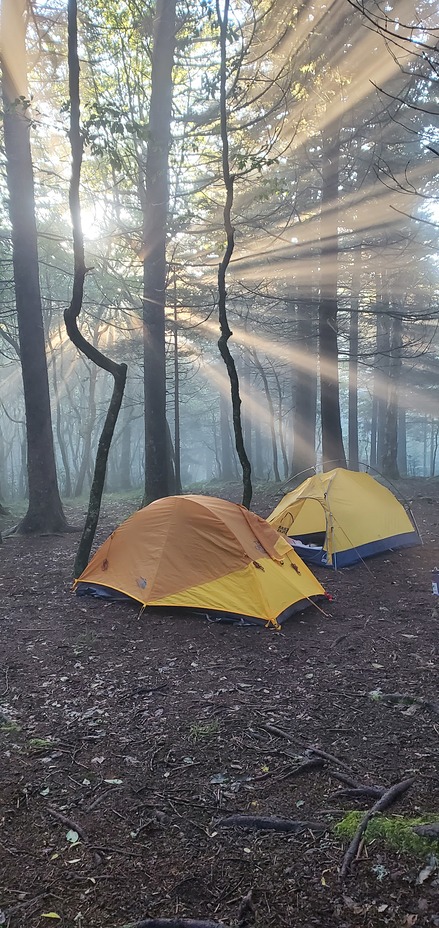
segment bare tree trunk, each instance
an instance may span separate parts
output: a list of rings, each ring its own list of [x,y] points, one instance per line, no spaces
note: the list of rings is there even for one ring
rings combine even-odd
[[[266,374],[255,350],[253,350],[252,353],[255,365],[261,377],[267,402],[269,413],[269,420],[271,440],[274,481],[280,482],[280,477],[278,465],[278,459],[277,444],[275,428],[274,408]]]
[[[292,475],[298,474],[315,467],[316,461],[315,447],[316,431],[317,391],[317,323],[315,307],[310,303],[298,303],[297,310],[297,344],[303,358],[304,362],[300,369],[296,369],[294,382],[293,441],[293,454],[291,470]]]
[[[169,198],[168,166],[171,131],[173,84],[172,77],[175,42],[175,14],[176,0],[156,0],[152,56],[151,90],[148,138],[143,197],[143,315],[144,337],[145,467],[144,503],[169,495],[169,447],[166,417],[166,373],[165,312],[167,276],[166,251],[166,238]]]
[[[354,262],[351,287],[351,305],[349,323],[349,401],[348,424],[348,448],[349,468],[358,472],[359,464],[358,431],[358,358],[359,336],[359,296],[360,284],[361,250],[357,249],[354,255]]]
[[[30,125],[26,67],[25,26],[26,6],[25,0],[2,0],[1,15],[1,63],[4,118],[4,135],[11,227],[15,293],[26,418],[27,464],[29,499],[28,511],[15,530],[21,533],[63,532],[68,529],[59,493],[55,460],[39,274],[33,171],[30,143]]]
[[[101,368],[112,374],[114,381],[113,391],[106,417],[99,441],[86,519],[75,561],[74,573],[77,578],[87,564],[98,521],[110,447],[123,397],[127,371],[126,364],[117,364],[105,356],[80,333],[77,322],[81,311],[86,272],[79,192],[83,150],[83,140],[80,129],[79,61],[77,39],[77,0],[68,0],[68,53],[70,116],[70,138],[72,157],[72,168],[69,196],[73,233],[74,274],[72,299],[69,307],[65,311],[64,316],[67,332],[71,340],[80,351]]]
[[[234,229],[231,222],[231,213],[234,195],[234,175],[230,172],[227,115],[226,69],[227,57],[227,40],[229,0],[225,0],[223,14],[221,15],[219,0],[216,1],[217,18],[220,28],[220,53],[221,57],[220,74],[220,126],[221,130],[223,179],[226,192],[226,199],[224,209],[224,225],[227,241],[224,255],[218,270],[218,307],[220,330],[221,334],[218,343],[219,350],[227,369],[230,381],[234,432],[236,448],[241,466],[243,479],[243,506],[249,508],[252,496],[251,467],[244,445],[240,408],[241,402],[238,377],[235,363],[228,346],[228,341],[232,334],[228,322],[226,304],[227,293],[226,288],[226,274],[234,249]]]
[[[400,385],[401,361],[402,333],[402,320],[400,316],[394,316],[392,320],[390,350],[389,373],[389,388],[386,415],[385,435],[383,457],[383,465],[382,469],[383,475],[391,479],[399,479],[398,460],[398,396]]]
[[[81,431],[82,435],[82,450],[81,459],[74,490],[74,498],[80,497],[83,491],[85,478],[90,465],[92,441],[93,432],[96,422],[96,396],[97,368],[94,364],[90,371],[88,398],[88,408],[84,412]]]
[[[406,410],[403,402],[400,402],[398,410],[398,447],[397,452],[398,456],[397,460],[399,473],[403,477],[407,476],[407,445],[406,422]]]
[[[276,387],[278,398],[278,431],[283,465],[284,479],[288,478],[288,458],[285,437],[285,431],[283,417],[283,406],[284,396],[279,377],[275,369],[273,364],[271,364],[272,372],[275,379]]]
[[[337,120],[329,130],[325,132],[323,140],[322,190],[321,213],[322,217],[321,248],[321,295],[319,309],[319,340],[321,404],[322,442],[323,465],[326,469],[338,466],[347,467],[342,435],[339,392],[337,321],[338,304],[337,299],[338,267],[338,200],[340,124]]]

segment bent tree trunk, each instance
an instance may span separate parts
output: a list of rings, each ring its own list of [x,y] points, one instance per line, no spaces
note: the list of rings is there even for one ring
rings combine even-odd
[[[63,532],[68,529],[59,493],[54,450],[39,274],[33,171],[30,142],[31,121],[29,117],[26,67],[25,26],[26,5],[24,0],[2,0],[1,13],[1,64],[4,119],[4,135],[11,230],[15,294],[26,421],[27,462],[29,500],[27,513],[15,530],[21,533]]]
[[[79,189],[83,150],[83,141],[80,130],[79,62],[77,46],[77,7],[76,0],[68,0],[68,55],[70,110],[70,140],[72,156],[72,169],[69,196],[73,233],[74,268],[73,291],[70,305],[65,311],[64,316],[67,332],[71,340],[80,351],[101,368],[111,373],[114,379],[113,392],[98,445],[94,472],[85,524],[75,560],[74,575],[78,577],[87,564],[98,521],[110,447],[123,397],[127,371],[127,364],[117,364],[105,356],[84,338],[78,328],[77,322],[82,306],[83,294],[86,271],[81,220]]]
[[[241,464],[243,479],[243,494],[242,505],[249,509],[252,497],[251,466],[244,445],[241,417],[241,402],[238,377],[235,363],[228,346],[228,341],[232,334],[228,322],[226,304],[227,293],[226,288],[226,274],[234,249],[234,231],[231,221],[231,213],[234,195],[234,175],[230,173],[227,116],[226,71],[229,0],[225,0],[223,16],[221,14],[219,0],[217,0],[216,7],[220,33],[220,123],[222,150],[222,163],[223,179],[226,192],[226,200],[224,208],[224,227],[226,235],[226,246],[223,258],[218,269],[218,309],[220,330],[221,334],[218,343],[219,350],[226,366],[229,377],[231,390],[233,423],[236,449]]]

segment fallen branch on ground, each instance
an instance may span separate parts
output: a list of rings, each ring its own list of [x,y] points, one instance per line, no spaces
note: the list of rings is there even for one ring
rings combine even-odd
[[[218,822],[218,827],[235,827],[252,828],[262,830],[269,830],[292,833],[298,833],[307,830],[322,833],[327,830],[328,826],[320,822],[313,822],[290,820],[275,816],[268,817],[252,815],[240,815],[236,814],[222,819]]]
[[[74,820],[50,806],[46,808],[50,815],[69,828],[76,832],[81,840],[86,844],[88,844],[88,839],[84,830],[74,821]],[[98,865],[102,863],[102,857],[96,849],[93,849],[96,863]]]
[[[53,808],[54,807],[49,806],[47,810],[51,816],[77,833],[80,838],[86,843],[87,839],[86,835],[83,829],[74,821],[64,814]]]
[[[366,830],[370,820],[377,813],[383,811],[391,805],[411,787],[416,780],[412,777],[393,785],[383,794],[366,814],[360,823],[355,834],[350,843],[345,853],[342,863],[340,873],[341,879],[344,879],[349,869],[352,862],[356,856],[360,846],[363,834]]]

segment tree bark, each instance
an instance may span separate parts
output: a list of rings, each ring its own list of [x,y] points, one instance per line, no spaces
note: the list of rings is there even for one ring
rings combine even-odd
[[[1,63],[4,118],[4,137],[11,227],[15,294],[26,419],[27,463],[29,500],[27,513],[15,530],[21,533],[63,532],[68,529],[59,494],[54,449],[39,273],[33,171],[30,142],[30,120],[26,70],[25,24],[26,6],[25,0],[2,0],[1,17]]]
[[[172,77],[175,42],[175,14],[176,0],[156,0],[152,58],[151,90],[148,137],[143,196],[143,317],[144,351],[145,479],[144,503],[169,495],[169,449],[166,420],[166,376],[165,311],[167,275],[166,252],[166,238],[169,196],[168,166],[171,131],[173,84]]]

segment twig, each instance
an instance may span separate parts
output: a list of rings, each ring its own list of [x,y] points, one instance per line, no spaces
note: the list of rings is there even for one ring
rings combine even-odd
[[[74,821],[67,816],[50,806],[48,806],[47,810],[52,817],[56,819],[61,823],[65,825],[71,829],[77,832],[78,836],[86,843],[87,839],[86,835],[82,828]]]
[[[48,812],[54,818],[74,831],[75,831],[84,843],[84,844],[88,844],[88,839],[83,829],[74,821],[67,816],[50,806],[46,807]],[[95,863],[99,865],[102,863],[102,857],[95,848],[89,848],[94,851]]]
[[[321,833],[327,830],[327,826],[323,823],[291,820],[275,816],[270,817],[246,815],[231,815],[219,821],[218,827],[235,827],[252,828],[262,830],[270,830],[291,833],[298,833],[305,830],[314,831]]]
[[[347,770],[351,769],[346,763],[335,756],[324,751],[320,749],[310,746],[306,750],[320,757],[330,761]]]
[[[277,737],[282,737],[291,742],[292,741],[297,740],[291,735],[282,729],[270,723],[260,722],[259,727],[271,734]]]
[[[356,857],[363,835],[366,830],[370,820],[375,814],[384,810],[391,805],[413,785],[416,779],[412,777],[395,784],[386,791],[366,814],[360,823],[344,855],[340,872],[341,879],[344,879],[349,869],[352,862]]]

